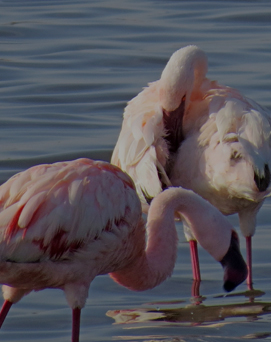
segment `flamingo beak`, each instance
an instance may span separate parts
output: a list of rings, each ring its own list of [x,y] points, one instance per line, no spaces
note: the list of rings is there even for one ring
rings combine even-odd
[[[237,233],[233,230],[230,245],[228,251],[220,262],[224,270],[224,287],[225,291],[229,292],[233,290],[247,278],[248,271],[247,266],[242,256],[240,251],[239,240]]]

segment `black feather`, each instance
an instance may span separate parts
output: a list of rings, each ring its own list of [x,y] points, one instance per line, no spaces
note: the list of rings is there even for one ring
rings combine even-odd
[[[254,174],[254,180],[260,192],[261,192],[265,191],[268,187],[270,183],[271,177],[269,166],[266,164],[265,163],[264,172],[264,176],[259,176],[255,171]]]

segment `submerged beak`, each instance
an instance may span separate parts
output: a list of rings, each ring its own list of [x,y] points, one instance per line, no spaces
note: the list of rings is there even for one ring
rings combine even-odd
[[[247,278],[248,272],[247,266],[241,254],[239,244],[239,239],[237,233],[233,230],[231,239],[230,246],[226,254],[220,262],[224,270],[224,287],[225,291],[229,292],[233,290]]]
[[[171,153],[175,153],[178,149],[184,139],[183,134],[182,125],[183,127],[183,118],[185,110],[185,104],[186,96],[184,95],[179,106],[175,110],[171,111],[166,111],[168,110],[163,109],[163,118],[164,126],[166,133],[165,139],[167,140],[169,147],[170,154]]]

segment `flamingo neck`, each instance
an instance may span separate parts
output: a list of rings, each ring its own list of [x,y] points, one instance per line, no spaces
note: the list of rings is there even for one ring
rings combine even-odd
[[[161,283],[171,275],[174,268],[177,255],[177,250],[178,236],[175,228],[174,217],[169,211],[166,215],[157,213],[150,214],[149,212],[147,223],[147,231],[148,239],[146,249],[127,266],[121,270],[111,273],[110,276],[118,283],[134,291],[141,291],[153,288]],[[156,207],[156,205],[151,204],[151,207]]]
[[[146,249],[142,251],[140,255],[134,258],[133,262],[121,270],[115,272],[111,275],[114,280],[126,287],[137,291],[146,290],[154,287],[158,285],[171,275],[175,264],[177,253],[177,244],[178,240],[174,218],[176,211],[180,212],[188,223],[193,234],[203,248],[209,252],[217,261],[221,261],[227,252],[231,242],[232,228],[230,224],[218,210],[212,206],[205,200],[191,191],[180,188],[171,188],[164,191],[154,198],[148,212],[147,228],[148,240]]]
[[[149,211],[149,218],[156,215],[157,215],[161,221],[163,218],[166,227],[170,221],[174,226],[174,221],[172,222],[175,212],[179,212],[183,216],[193,235],[202,247],[218,261],[221,261],[224,256],[227,252],[231,242],[232,228],[231,224],[228,221],[217,209],[204,199],[190,190],[187,190],[180,187],[178,188],[173,187],[163,192],[153,200],[152,204]]]
[[[208,63],[206,55],[202,50],[195,46],[191,45],[176,51],[171,57],[162,73],[160,81],[160,104],[166,111],[170,112],[178,108],[183,97],[186,96],[186,108],[187,106],[193,89],[200,86],[206,75],[208,68]]]

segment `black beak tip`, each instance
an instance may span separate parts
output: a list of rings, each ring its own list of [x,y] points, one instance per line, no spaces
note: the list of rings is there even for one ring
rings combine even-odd
[[[223,287],[226,292],[230,292],[234,290],[239,284],[236,284],[236,283],[229,280],[228,280],[224,282],[224,286]]]
[[[226,292],[230,292],[234,290],[235,288],[246,280],[248,273],[247,267],[244,261],[241,264],[241,269],[240,266],[237,270],[226,268],[224,276],[224,286],[223,284],[224,289]]]
[[[239,244],[239,240],[237,235],[233,230],[230,247],[228,251],[224,257],[221,261],[224,271],[224,290],[229,292],[235,289],[239,285],[247,278],[248,272],[247,266],[240,252]]]

